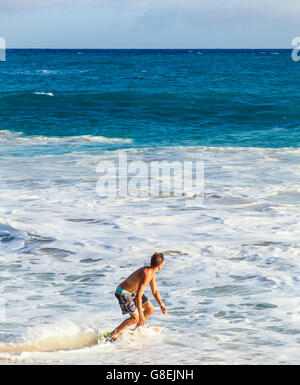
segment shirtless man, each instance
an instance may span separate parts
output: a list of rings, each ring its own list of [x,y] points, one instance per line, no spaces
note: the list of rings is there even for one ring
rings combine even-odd
[[[155,253],[151,258],[151,266],[147,267],[143,267],[137,270],[118,286],[116,290],[115,295],[119,302],[123,314],[129,313],[130,317],[124,321],[114,330],[108,335],[108,339],[113,341],[117,339],[122,331],[126,328],[137,323],[137,326],[144,326],[148,317],[154,312],[154,307],[152,304],[144,294],[144,290],[149,283],[154,297],[160,307],[163,314],[167,315],[167,310],[162,301],[155,280],[156,273],[164,267],[164,255],[161,253]]]

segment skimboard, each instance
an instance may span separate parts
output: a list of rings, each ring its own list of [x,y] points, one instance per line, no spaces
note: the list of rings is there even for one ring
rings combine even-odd
[[[114,340],[111,340],[109,337],[110,332],[106,332],[102,334],[98,337],[98,343],[105,342],[103,341],[110,342],[114,342]],[[156,326],[144,326],[143,328],[148,331],[148,330],[156,333],[160,333],[161,332],[161,328]],[[134,332],[139,328],[134,328],[136,329],[130,330],[130,333],[134,334]],[[140,330],[142,330],[141,328]]]
[[[145,327],[157,333],[160,333],[161,332],[161,328],[156,326],[147,326]]]

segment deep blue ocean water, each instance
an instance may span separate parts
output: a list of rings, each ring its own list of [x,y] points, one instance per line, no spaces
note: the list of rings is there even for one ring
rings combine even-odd
[[[290,50],[91,50],[45,50],[7,50],[7,62],[0,62],[0,129],[21,133],[26,136],[39,135],[53,137],[87,135],[131,139],[129,143],[105,143],[105,148],[112,149],[128,147],[193,145],[259,147],[300,147],[300,106],[299,93],[300,81],[299,74],[300,64],[292,61]],[[93,143],[89,143],[92,152]],[[70,151],[66,148],[58,151]]]

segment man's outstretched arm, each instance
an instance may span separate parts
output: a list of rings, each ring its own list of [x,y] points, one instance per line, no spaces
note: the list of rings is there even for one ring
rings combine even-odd
[[[167,309],[164,305],[160,296],[160,294],[156,284],[155,277],[150,281],[150,284],[151,290],[156,301],[160,307],[162,312],[166,315],[167,313]]]

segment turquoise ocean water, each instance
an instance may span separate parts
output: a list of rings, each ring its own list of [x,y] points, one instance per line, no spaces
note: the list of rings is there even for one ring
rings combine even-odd
[[[8,50],[8,62],[0,64],[0,95],[1,129],[21,132],[25,135],[62,136],[76,136],[87,135],[123,138],[130,138],[136,146],[212,145],[217,146],[282,147],[299,146],[299,106],[298,91],[299,87],[298,64],[291,61],[291,50],[58,50]]]

